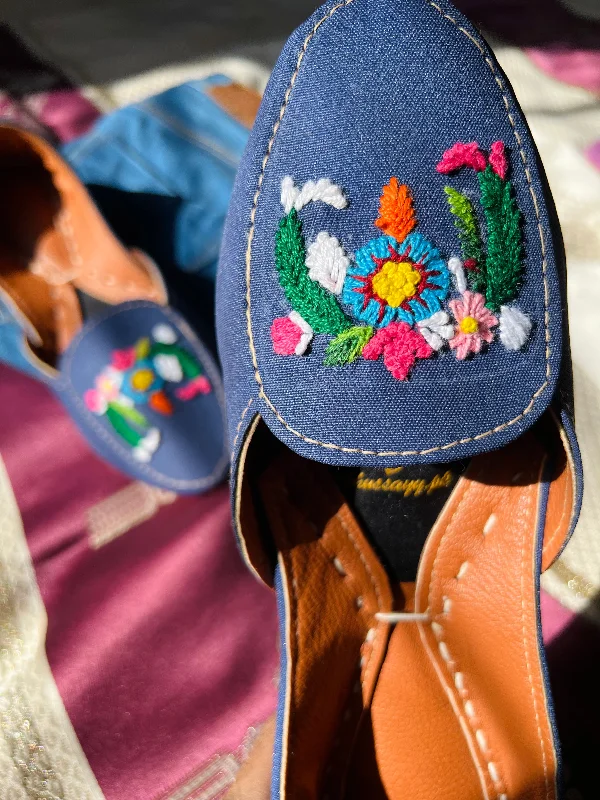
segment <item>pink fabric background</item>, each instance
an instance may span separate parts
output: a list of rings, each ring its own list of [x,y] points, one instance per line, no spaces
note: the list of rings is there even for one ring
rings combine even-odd
[[[127,483],[115,470],[96,459],[48,388],[0,365],[0,449],[13,484],[49,620],[47,650],[51,667],[73,725],[107,800],[150,800],[175,786],[206,763],[214,754],[233,752],[240,744],[248,728],[268,718],[276,703],[276,619],[274,595],[255,581],[243,564],[234,544],[227,488],[223,486],[205,496],[181,498],[149,520],[96,552],[87,543],[85,510]]]

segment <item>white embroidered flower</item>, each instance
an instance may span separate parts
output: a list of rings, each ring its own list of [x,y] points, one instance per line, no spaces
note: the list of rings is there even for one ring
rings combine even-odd
[[[337,296],[341,293],[347,270],[350,262],[337,238],[322,230],[317,236],[315,240],[309,247],[305,263],[309,271],[309,277]]]
[[[321,201],[339,210],[345,208],[348,202],[340,187],[327,178],[322,178],[317,181],[309,180],[300,188],[295,185],[291,176],[287,176],[282,179],[281,186],[281,203],[287,215],[294,208],[299,211],[310,202]]]
[[[448,260],[448,268],[453,275],[457,291],[462,294],[466,291],[467,285],[463,262],[459,257],[453,257]]]
[[[169,382],[177,383],[183,380],[183,371],[180,363],[178,359],[175,355],[163,354],[157,354],[153,359],[153,363],[157,373],[160,377]]]
[[[132,451],[132,455],[138,462],[145,463],[149,462],[159,446],[161,437],[160,432],[157,428],[150,428],[146,435],[144,436]]]
[[[516,307],[502,306],[500,310],[499,321],[500,325],[499,329],[500,340],[506,349],[515,351],[521,349],[527,341],[530,335],[532,327],[532,323],[528,316]]]
[[[444,311],[438,311],[428,318],[417,322],[417,327],[425,340],[433,349],[437,351],[441,349],[446,341],[448,341],[454,334],[454,327],[450,322],[450,318],[448,313]]]
[[[152,328],[152,336],[156,342],[164,344],[174,344],[177,340],[177,333],[172,327],[165,323],[159,323]]]

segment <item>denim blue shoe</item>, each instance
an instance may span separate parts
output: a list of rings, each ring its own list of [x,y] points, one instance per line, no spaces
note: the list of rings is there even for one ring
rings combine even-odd
[[[252,570],[276,589],[281,617],[282,663],[271,797],[451,800],[547,800],[560,796],[560,759],[539,623],[539,577],[565,545],[578,515],[582,474],[573,431],[564,289],[564,254],[554,208],[531,135],[505,77],[479,33],[445,0],[345,0],[327,3],[291,37],[276,65],[240,168],[222,245],[217,304],[219,348],[224,368],[231,450],[234,522],[242,551]]]
[[[228,461],[224,430],[221,380],[212,356],[180,316],[169,307],[163,278],[151,259],[137,249],[128,250],[115,238],[74,173],[51,147],[35,135],[7,126],[0,128],[0,165],[4,200],[0,252],[0,359],[48,384],[63,401],[83,434],[100,455],[133,477],[180,493],[197,492],[211,487],[223,479]]]

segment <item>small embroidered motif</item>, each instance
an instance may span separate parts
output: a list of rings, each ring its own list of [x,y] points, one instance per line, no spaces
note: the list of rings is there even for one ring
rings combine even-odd
[[[491,145],[489,159],[489,163],[492,167],[495,173],[503,180],[505,179],[508,169],[508,161],[506,155],[504,142],[500,141],[496,141]]]
[[[473,204],[469,198],[447,185],[444,190],[448,198],[449,207],[454,217],[455,225],[458,231],[463,253],[464,265],[475,273],[472,279],[473,289],[478,292],[484,289],[481,269],[484,263],[479,226]]]
[[[328,345],[325,358],[323,362],[325,366],[342,366],[353,362],[360,356],[365,346],[373,335],[374,329],[370,326],[358,326],[349,329],[343,332],[332,341]]]
[[[177,340],[177,334],[171,326],[165,323],[159,323],[153,327],[151,334],[154,340],[163,344],[174,344]]]
[[[467,284],[463,262],[458,257],[453,257],[448,260],[448,268],[453,275],[457,291],[462,295],[467,289]]]
[[[178,400],[187,402],[199,395],[211,393],[211,385],[194,355],[178,344],[176,331],[166,324],[154,326],[151,339],[147,337],[141,338],[131,347],[113,351],[110,364],[103,369],[95,379],[94,386],[86,391],[83,398],[86,406],[93,414],[105,417],[113,429],[132,449],[133,458],[143,463],[149,462],[161,443],[161,433],[136,406],[143,405],[163,416],[171,416],[175,411],[174,403],[165,390],[167,385],[178,384],[174,393]]]
[[[341,293],[347,270],[350,262],[337,238],[322,230],[317,236],[315,240],[309,247],[305,263],[308,268],[310,278],[318,283],[330,292],[337,295]]]
[[[282,180],[281,189],[281,202],[287,216],[293,208],[298,212],[310,202],[320,201],[332,206],[337,209],[344,209],[347,205],[347,200],[340,187],[333,183],[327,178],[320,179],[316,182],[309,180],[300,189],[296,187],[293,180],[289,175]]]
[[[342,293],[342,301],[350,306],[356,318],[370,325],[384,327],[393,321],[413,322],[430,316],[441,308],[440,301],[446,297],[450,284],[449,271],[438,250],[420,233],[412,232],[399,245],[392,237],[384,236],[372,240],[355,253],[356,264],[347,274]]]
[[[431,348],[437,351],[441,349],[449,339],[453,338],[454,332],[454,327],[450,322],[450,318],[447,312],[443,311],[439,311],[427,319],[418,322],[417,326],[421,334]]]
[[[459,143],[445,153],[437,167],[438,171],[446,174],[465,167],[473,168],[477,172],[481,203],[487,231],[487,254],[483,255],[483,246],[473,205],[468,198],[449,187],[445,189],[461,242],[466,266],[477,268],[470,272],[473,290],[484,294],[487,306],[495,312],[516,297],[522,278],[523,266],[522,261],[523,253],[521,225],[521,216],[517,207],[511,182],[507,180],[508,160],[503,141],[493,142],[488,161],[476,143],[465,145]]]
[[[487,226],[486,293],[486,303],[491,310],[495,311],[516,297],[522,277],[522,245],[520,213],[512,195],[512,185],[505,181],[489,166],[479,176],[481,199]]]
[[[456,351],[456,358],[463,361],[469,353],[479,353],[483,342],[490,343],[493,339],[493,333],[491,329],[498,324],[498,320],[485,306],[485,298],[480,294],[467,291],[463,294],[462,300],[451,300],[449,305],[455,317],[457,324],[454,337],[449,342],[450,347]]]
[[[291,306],[311,327],[315,333],[327,333],[336,335],[351,327],[351,323],[338,304],[334,296],[316,282],[309,278],[305,262],[306,254],[301,222],[296,209],[292,209],[280,222],[276,238],[275,257],[280,283]]]
[[[212,389],[210,382],[205,375],[199,375],[196,377],[191,379],[187,384],[176,389],[175,394],[177,398],[183,401],[189,401],[200,395],[205,395],[210,393]]]
[[[372,337],[362,351],[363,358],[370,360],[377,360],[382,354],[386,368],[397,380],[405,380],[411,372],[417,358],[425,359],[430,357],[434,351],[421,335],[414,330],[405,322],[392,322],[387,327],[380,330]]]
[[[482,171],[486,169],[487,164],[485,156],[483,155],[477,142],[465,143],[458,142],[450,148],[444,152],[442,159],[437,166],[437,171],[443,174],[447,174],[467,166],[477,171]]]
[[[175,355],[159,354],[154,357],[154,365],[157,372],[164,380],[177,383],[184,379],[183,370],[179,361]]]
[[[399,241],[403,241],[414,228],[417,222],[412,199],[408,186],[399,184],[397,177],[392,177],[389,182],[384,188],[380,199],[379,216],[375,223],[383,232]]]
[[[306,350],[313,336],[312,328],[307,324],[297,312],[293,311],[288,317],[282,317],[274,320],[271,327],[271,335],[274,352],[279,355],[302,355]]]
[[[521,349],[525,344],[529,338],[532,328],[532,323],[528,316],[516,307],[502,306],[500,310],[500,316],[499,335],[502,343],[506,349],[516,351]]]

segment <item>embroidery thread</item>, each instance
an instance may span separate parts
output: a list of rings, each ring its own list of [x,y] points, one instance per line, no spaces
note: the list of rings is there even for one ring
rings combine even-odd
[[[275,237],[275,260],[279,281],[292,312],[273,321],[270,329],[275,354],[303,356],[314,336],[326,334],[332,337],[326,348],[323,363],[326,367],[344,367],[362,358],[371,361],[382,358],[387,371],[398,380],[407,380],[417,362],[450,348],[459,362],[479,353],[494,340],[496,326],[505,349],[517,351],[525,345],[532,331],[531,319],[511,303],[517,297],[523,278],[523,248],[520,213],[512,184],[507,178],[509,163],[504,142],[496,141],[487,156],[477,142],[455,144],[444,153],[436,170],[446,176],[464,168],[476,171],[481,207],[479,216],[472,199],[448,185],[444,189],[461,245],[462,259],[454,256],[445,261],[436,246],[416,229],[417,216],[411,190],[394,175],[382,189],[375,225],[382,233],[348,255],[339,240],[326,231],[319,232],[307,251],[299,212],[310,202],[320,201],[342,211],[349,203],[340,187],[327,178],[307,182],[299,188],[288,175],[281,182],[281,200],[284,212]],[[449,300],[453,286],[458,295]],[[485,247],[481,225],[485,223]]]
[[[197,359],[177,342],[177,332],[165,323],[152,329],[152,338],[146,337],[138,340],[132,347],[113,351],[110,362],[96,377],[93,388],[88,389],[84,395],[84,402],[91,412],[106,419],[113,429],[132,449],[133,458],[143,463],[149,462],[160,445],[161,433],[138,408],[144,405],[161,416],[171,416],[175,411],[173,400],[165,390],[168,385],[175,385],[174,394],[177,399],[187,403],[198,396],[210,393],[212,388]]]

